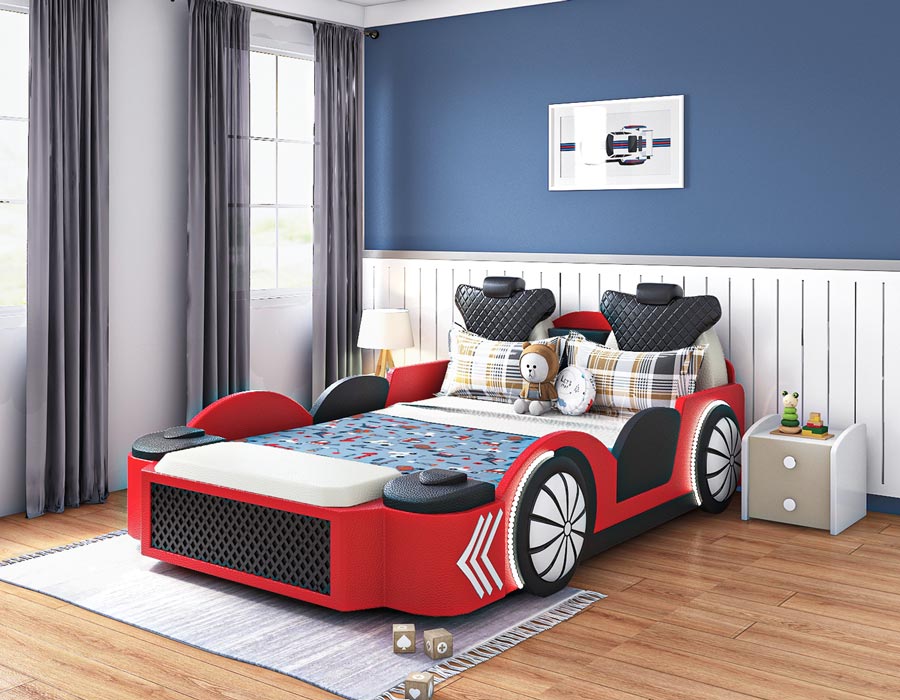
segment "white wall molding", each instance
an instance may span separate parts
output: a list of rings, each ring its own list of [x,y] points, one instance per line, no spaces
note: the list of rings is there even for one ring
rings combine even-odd
[[[597,310],[602,292],[612,288],[632,293],[640,281],[673,282],[683,286],[687,295],[712,294],[719,298],[724,315],[715,328],[746,392],[746,423],[779,410],[781,389],[801,391],[801,411],[822,411],[831,425],[839,429],[860,421],[868,426],[868,493],[900,497],[900,431],[890,429],[900,411],[900,365],[892,359],[900,342],[900,328],[893,320],[900,317],[900,268],[896,261],[826,261],[790,260],[736,258],[719,259],[628,256],[626,261],[605,256],[560,256],[497,254],[444,254],[368,251],[363,262],[363,308],[405,307],[410,310],[416,347],[393,353],[399,365],[447,357],[447,334],[452,324],[461,320],[452,300],[459,283],[480,284],[486,275],[515,275],[525,278],[529,288],[544,287],[553,290],[558,302],[556,315],[580,309]],[[366,367],[374,365],[370,352],[365,355]],[[875,269],[863,269],[870,262]]]
[[[399,0],[394,2],[380,3],[367,6],[364,14],[365,26],[372,27],[419,21],[446,17],[501,10],[534,5],[568,1],[566,0]]]
[[[626,255],[546,253],[483,252],[391,250],[364,250],[363,258],[468,261],[542,263],[579,263],[657,266],[703,266],[708,267],[819,270],[900,271],[900,260],[839,259],[821,258],[785,258],[685,256]]]

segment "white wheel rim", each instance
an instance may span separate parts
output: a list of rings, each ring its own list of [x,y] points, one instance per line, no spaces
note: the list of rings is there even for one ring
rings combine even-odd
[[[741,466],[741,437],[736,423],[729,417],[725,416],[719,419],[713,428],[706,450],[706,478],[709,492],[713,499],[719,502],[725,502],[735,491]]]
[[[529,517],[529,554],[533,568],[539,577],[548,582],[554,582],[563,578],[574,569],[584,543],[587,523],[587,514],[585,497],[577,481],[569,473],[559,472],[550,477],[541,487]]]

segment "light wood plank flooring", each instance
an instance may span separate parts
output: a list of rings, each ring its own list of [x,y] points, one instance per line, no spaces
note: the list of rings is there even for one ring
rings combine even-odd
[[[741,522],[736,502],[724,515],[689,514],[583,564],[573,584],[607,593],[609,597],[579,616],[442,685],[436,696],[445,700],[533,698],[542,699],[678,700],[763,698],[773,700],[866,698],[896,700],[900,695],[900,517],[872,514],[840,536],[761,521]],[[0,700],[188,699],[228,698],[248,700],[302,698],[316,700],[333,696],[279,674],[208,654],[37,594],[0,583]],[[117,492],[106,505],[85,507],[27,522],[22,515],[0,519],[0,559],[91,537],[125,526],[125,492]]]

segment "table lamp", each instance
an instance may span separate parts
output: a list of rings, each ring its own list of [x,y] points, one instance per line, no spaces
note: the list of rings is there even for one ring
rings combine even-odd
[[[357,343],[359,348],[380,350],[374,374],[385,377],[388,370],[394,367],[391,350],[408,348],[414,345],[409,313],[408,309],[365,309],[362,315]]]

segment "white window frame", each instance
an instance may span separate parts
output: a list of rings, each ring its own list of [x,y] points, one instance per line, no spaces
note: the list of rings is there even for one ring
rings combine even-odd
[[[24,325],[27,306],[23,304],[14,306],[0,306],[0,328],[18,327]],[[28,15],[29,7],[28,0],[0,0],[0,10],[15,12]],[[0,115],[0,121],[11,121],[29,123],[28,117],[9,117]],[[27,200],[11,199],[0,199],[0,203],[25,205],[27,208]]]
[[[309,303],[312,299],[312,289],[277,288],[251,290],[251,299],[255,308],[281,306],[294,304]],[[276,59],[275,78],[275,137],[249,136],[250,142],[262,142],[275,143],[275,196],[277,201],[278,185],[278,144],[282,143],[315,145],[315,132],[311,139],[294,139],[280,138],[278,132],[278,63]],[[278,209],[309,209],[312,213],[314,222],[316,210],[314,203],[309,205],[282,205],[277,202],[271,203],[255,203],[251,200],[250,209],[272,209],[275,213],[276,244],[275,249],[275,268],[277,280],[279,258],[278,231]],[[254,45],[251,40],[251,52],[314,62],[314,57],[301,53]],[[251,102],[251,121],[253,107]],[[315,188],[315,182],[313,178],[313,191]],[[250,242],[252,257],[252,238]]]

